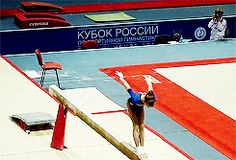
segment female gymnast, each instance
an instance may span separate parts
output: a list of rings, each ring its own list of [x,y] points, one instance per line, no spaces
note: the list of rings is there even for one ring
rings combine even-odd
[[[119,78],[123,85],[126,89],[130,96],[130,97],[127,101],[126,105],[127,105],[128,112],[133,124],[133,136],[136,147],[136,152],[137,154],[140,158],[146,155],[144,151],[144,106],[149,107],[153,107],[156,100],[155,93],[154,95],[152,84],[152,80],[150,76],[147,76],[146,75],[145,80],[148,86],[148,92],[146,93],[138,93],[134,92],[128,83],[124,78],[123,73],[119,71],[116,71],[116,74]]]

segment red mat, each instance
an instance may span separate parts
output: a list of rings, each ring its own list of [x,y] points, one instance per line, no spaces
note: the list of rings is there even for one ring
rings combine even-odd
[[[158,98],[157,102],[155,106],[156,108],[164,113],[178,123],[189,130],[197,136],[227,156],[232,159],[236,159],[236,143],[235,139],[236,135],[236,121],[221,112],[202,100],[187,91],[168,79],[154,71],[153,69],[159,68],[178,67],[184,66],[205,65],[212,64],[229,63],[236,62],[236,57],[231,58],[218,59],[206,60],[167,63],[153,64],[138,65],[115,67],[109,68],[105,68],[99,69],[103,72],[107,74],[119,82],[119,81],[115,75],[116,70],[122,71],[126,77],[126,79],[134,90],[144,92],[148,89],[144,79],[142,75],[150,75],[160,81],[161,83],[153,84],[154,91]]]
[[[67,6],[63,6],[64,10],[64,11],[59,13],[63,14],[74,13],[90,12],[109,11],[122,10],[143,9],[163,8],[174,7],[198,6],[204,5],[208,5],[229,4],[235,4],[236,2],[235,0],[204,0],[206,1],[200,0],[177,0],[179,1],[173,0],[155,0],[151,1],[133,2],[108,3],[104,4],[89,4],[79,5]],[[19,9],[3,9],[1,10],[0,11],[0,17],[6,17],[13,16],[17,13],[23,12]]]

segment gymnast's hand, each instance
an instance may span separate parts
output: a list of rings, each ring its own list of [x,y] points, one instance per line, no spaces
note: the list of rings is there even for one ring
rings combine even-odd
[[[115,71],[117,72],[115,73],[120,79],[124,79],[123,73],[119,71]]]
[[[145,75],[144,77],[146,82],[148,86],[148,90],[150,91],[153,90],[152,83],[153,81],[151,76],[149,75]]]
[[[121,82],[122,82],[123,85],[126,89],[127,90],[131,88],[129,84],[124,78],[123,73],[119,71],[115,71],[117,72],[115,74],[119,77]]]
[[[152,83],[152,77],[149,75],[145,75],[144,77],[146,82],[148,83]]]

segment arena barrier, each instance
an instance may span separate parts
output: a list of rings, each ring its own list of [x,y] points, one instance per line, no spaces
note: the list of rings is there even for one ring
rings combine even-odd
[[[141,46],[144,45],[153,45],[155,41],[156,36],[164,34],[172,35],[177,32],[181,34],[184,39],[192,39],[192,41],[198,41],[209,40],[211,30],[207,27],[209,20],[210,22],[211,17],[206,17],[202,18],[197,18],[179,19],[171,20],[153,21],[139,22],[115,24],[108,24],[89,26],[66,27],[58,28],[53,28],[18,30],[0,31],[1,44],[0,46],[2,55],[12,54],[27,53],[34,53],[35,48],[39,48],[42,52],[53,51],[65,51],[76,50],[81,49],[81,45],[84,41],[91,40],[95,40],[98,42],[99,48],[116,47]],[[226,38],[236,38],[236,16],[234,15],[232,16],[225,16],[228,25],[229,33]]]

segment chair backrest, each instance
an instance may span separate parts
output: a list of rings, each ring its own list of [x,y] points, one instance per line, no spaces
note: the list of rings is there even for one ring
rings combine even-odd
[[[43,59],[41,53],[39,49],[35,49],[35,51],[39,65],[42,66],[43,64]]]
[[[86,40],[88,41],[83,41],[81,45],[81,48],[84,49],[94,49],[99,48],[98,42],[95,40]]]

